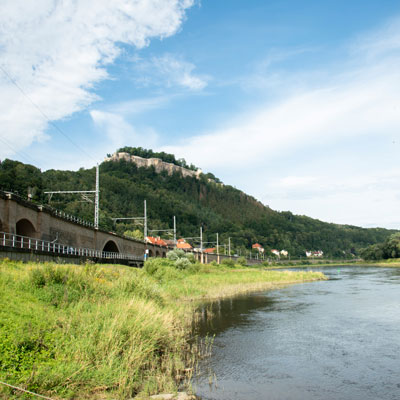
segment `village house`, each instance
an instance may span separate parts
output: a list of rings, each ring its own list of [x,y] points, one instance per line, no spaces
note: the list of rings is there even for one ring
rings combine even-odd
[[[319,258],[323,257],[323,251],[321,250],[317,250],[319,251],[306,251],[306,256],[308,257]]]
[[[165,247],[169,247],[168,246],[167,242],[159,237],[153,237],[150,236],[146,237],[146,242],[151,244]]]
[[[278,257],[280,257],[280,251],[275,249],[273,249],[272,248],[271,253]]]
[[[260,253],[264,253],[264,248],[258,243],[256,243],[252,245],[252,249],[254,249],[258,251]]]
[[[192,250],[193,248],[190,244],[185,241],[185,239],[181,238],[182,239],[178,239],[176,247],[179,249],[188,250]]]

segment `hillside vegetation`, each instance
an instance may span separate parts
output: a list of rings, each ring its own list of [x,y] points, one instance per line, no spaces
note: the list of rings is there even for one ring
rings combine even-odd
[[[387,237],[395,232],[381,228],[365,229],[353,226],[327,223],[304,216],[295,215],[290,212],[277,212],[264,205],[252,197],[233,187],[210,181],[208,175],[201,175],[200,179],[189,177],[184,178],[179,174],[169,175],[165,172],[157,174],[153,168],[138,168],[135,164],[121,160],[117,162],[103,162],[100,166],[100,226],[105,229],[113,229],[112,217],[126,217],[143,216],[143,201],[147,200],[149,223],[149,229],[172,229],[173,216],[176,215],[178,236],[190,237],[199,236],[199,227],[203,227],[204,241],[215,241],[217,231],[220,236],[220,243],[227,243],[230,236],[233,250],[245,255],[256,241],[263,245],[267,250],[275,248],[279,250],[286,249],[292,257],[305,256],[305,250],[323,250],[325,256],[350,258],[362,248],[384,241]],[[95,169],[81,169],[77,171],[50,170],[43,172],[33,166],[5,159],[0,165],[0,187],[5,190],[16,191],[26,197],[29,191],[37,202],[47,202],[44,190],[93,190],[95,181]],[[51,206],[93,221],[93,204],[84,203],[77,195],[60,196],[54,195]],[[120,233],[139,228],[131,223],[119,223],[115,228]],[[152,156],[156,153],[142,151],[141,155]]]

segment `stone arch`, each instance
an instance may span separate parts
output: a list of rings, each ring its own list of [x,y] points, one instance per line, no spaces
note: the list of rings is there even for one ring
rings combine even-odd
[[[16,224],[16,234],[22,236],[31,237],[35,237],[36,235],[36,230],[32,222],[27,219],[24,218],[19,220]]]
[[[102,251],[105,252],[120,253],[118,246],[113,240],[108,240],[105,244]]]
[[[156,257],[160,257],[160,255],[159,251],[156,251]]]
[[[166,252],[162,252],[162,258],[166,258]]]
[[[150,248],[149,251],[149,257],[153,257],[153,252]]]

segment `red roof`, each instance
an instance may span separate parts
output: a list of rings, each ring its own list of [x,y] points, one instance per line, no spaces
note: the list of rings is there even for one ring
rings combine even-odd
[[[176,247],[180,249],[192,249],[192,246],[188,243],[182,241],[178,241],[177,245]]]
[[[252,247],[253,249],[258,248],[263,248],[260,244],[256,243],[252,245]]]
[[[148,236],[147,239],[148,242],[155,245],[167,247],[167,243],[162,239],[159,237],[155,238],[155,237]]]
[[[206,248],[208,249],[204,249],[203,252],[206,253],[214,253],[216,249],[214,248]]]

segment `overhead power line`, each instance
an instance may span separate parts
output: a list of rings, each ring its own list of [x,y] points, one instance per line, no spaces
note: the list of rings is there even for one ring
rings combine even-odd
[[[22,88],[11,76],[4,68],[1,64],[0,68],[4,74],[8,79],[22,94],[38,111],[47,122],[50,125],[55,129],[63,136],[74,146],[78,149],[88,157],[97,163],[97,160],[96,160],[80,146],[71,139],[62,129],[58,127],[58,125],[53,122],[47,115],[31,98]]]
[[[33,164],[35,165],[39,165],[39,163],[26,153],[20,150],[16,150],[5,138],[0,137],[0,141],[4,144],[11,150],[15,153],[18,154],[24,159],[28,162]]]

